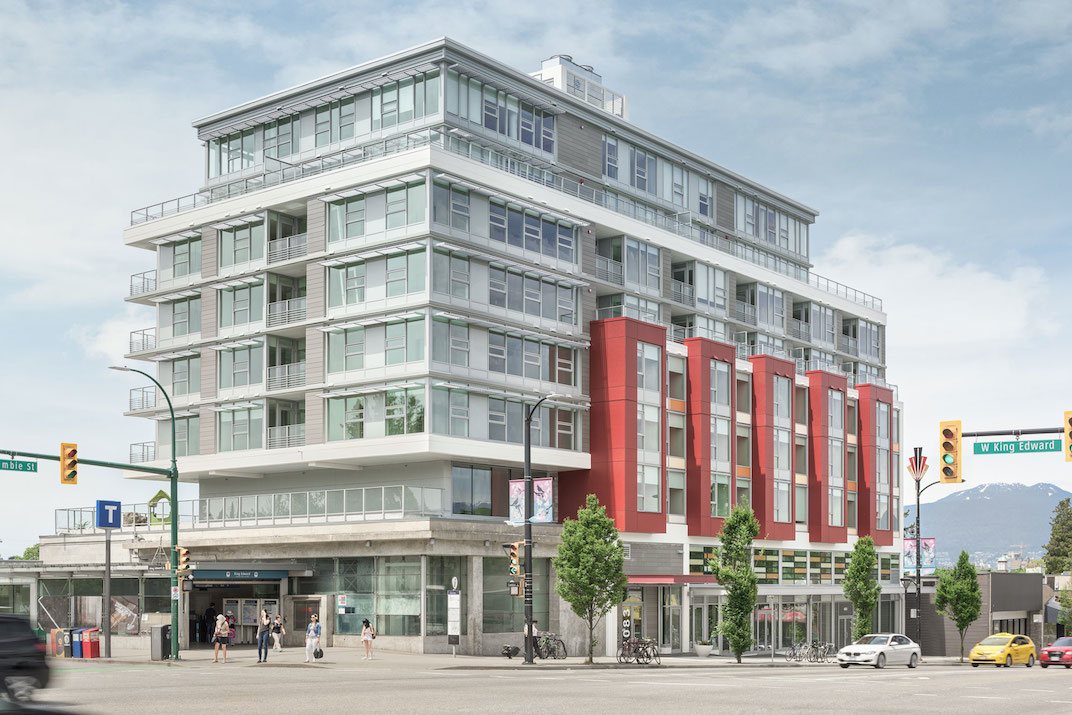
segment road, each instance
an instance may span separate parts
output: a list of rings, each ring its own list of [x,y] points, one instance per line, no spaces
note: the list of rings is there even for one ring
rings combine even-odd
[[[56,661],[54,687],[38,694],[37,702],[73,712],[123,714],[169,707],[188,712],[241,712],[255,709],[276,712],[453,712],[521,710],[526,700],[545,711],[598,713],[649,712],[716,706],[736,712],[797,711],[953,712],[1072,711],[1072,672],[1063,668],[1003,669],[925,665],[915,670],[904,668],[842,670],[834,666],[781,667],[741,666],[592,669],[574,666],[569,669],[552,669],[540,664],[515,670],[485,669],[506,660],[380,653],[375,661],[364,661],[352,650],[330,649],[324,664],[306,666],[298,650],[275,656],[266,664],[257,664],[252,651],[239,651],[229,664],[211,664],[204,655],[177,665]]]

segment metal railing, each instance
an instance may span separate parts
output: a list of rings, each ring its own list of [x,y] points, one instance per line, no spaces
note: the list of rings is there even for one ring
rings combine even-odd
[[[814,370],[821,370],[836,375],[844,374],[836,364],[825,361],[814,359],[806,360],[802,358],[796,358],[796,372],[802,375]]]
[[[765,345],[752,345],[739,343],[736,347],[737,358],[746,359],[752,356],[763,355],[767,355],[784,359],[789,358],[785,350]]]
[[[129,337],[129,353],[136,353],[155,349],[157,342],[157,338],[156,327],[132,331]]]
[[[129,459],[131,464],[138,464],[156,460],[156,442],[142,442],[136,443],[130,445]]]
[[[442,129],[427,129],[326,155],[294,166],[289,166],[132,211],[131,226],[189,210],[243,194],[374,159],[431,145],[436,146],[616,212],[661,228],[750,262],[869,308],[882,311],[882,300],[812,272],[806,268],[739,242],[720,237],[709,230],[619,196],[553,173],[546,169],[451,134]]]
[[[671,281],[671,298],[676,302],[692,306],[695,306],[695,289],[692,285],[673,279]]]
[[[151,270],[131,275],[130,280],[130,289],[129,296],[132,297],[150,292],[155,291],[157,287],[157,274],[156,270]]]
[[[596,320],[619,317],[628,317],[647,322],[659,325],[665,325],[659,316],[657,312],[649,311],[632,306],[621,305],[619,306],[609,306],[596,309],[595,316]]]
[[[739,300],[735,300],[732,305],[731,315],[736,319],[748,324],[757,325],[757,321],[756,306]]]
[[[622,263],[603,256],[596,255],[596,278],[602,280],[619,285],[624,285],[624,275]]]
[[[267,261],[270,264],[282,262],[301,257],[307,255],[308,249],[307,234],[299,234],[271,240],[268,244]]]
[[[154,408],[157,403],[157,391],[154,385],[129,389],[129,411],[141,410]]]
[[[798,320],[794,318],[788,318],[787,332],[789,336],[800,341],[811,342],[811,328],[810,324]]]
[[[858,340],[859,339],[844,335],[838,335],[838,349],[842,352],[852,355],[858,355]]]
[[[268,428],[268,449],[274,449],[303,446],[305,442],[305,424],[294,424],[296,425],[277,426]]]
[[[304,320],[306,316],[306,297],[291,299],[269,303],[267,307],[267,327],[274,327]]]
[[[284,365],[267,367],[267,390],[273,390],[287,389],[306,385],[306,362],[300,362]]]
[[[450,516],[450,507],[446,500],[446,490],[441,488],[389,485],[327,490],[298,491],[241,496],[207,498],[179,501],[176,510],[180,529],[189,530],[338,523],[358,521],[378,521]],[[142,503],[123,505],[120,530],[128,532],[151,531],[165,532],[170,529],[170,518],[166,510],[161,514]],[[59,509],[55,510],[55,533],[96,533],[94,507]]]

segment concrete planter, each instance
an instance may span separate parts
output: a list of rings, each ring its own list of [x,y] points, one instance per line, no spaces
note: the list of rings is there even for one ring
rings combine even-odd
[[[705,658],[709,656],[713,649],[713,645],[708,645],[694,644],[694,650],[697,656],[701,658]]]

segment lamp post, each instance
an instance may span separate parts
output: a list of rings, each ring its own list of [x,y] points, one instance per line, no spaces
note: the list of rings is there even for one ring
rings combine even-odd
[[[920,522],[921,518],[920,509],[920,494],[930,487],[940,483],[940,481],[935,481],[921,487],[921,482],[929,468],[922,447],[915,447],[907,468],[915,483],[916,497],[915,529],[916,549],[916,572],[915,576],[916,594],[916,641],[920,646],[922,656],[921,629],[922,612],[921,595],[922,570],[921,557],[921,551],[922,539]]]
[[[531,428],[533,416],[543,402],[560,396],[555,392],[542,397],[533,405],[525,408],[524,455],[525,504],[524,509],[524,603],[525,629],[525,651],[524,664],[533,664],[533,590],[532,521],[534,504],[533,479],[531,472]]]
[[[903,575],[900,580],[901,583],[904,590],[904,601],[907,609],[907,604],[908,588],[915,580],[912,576]],[[907,632],[907,612],[906,615],[906,619],[904,631]],[[917,605],[917,624],[919,615],[918,608],[918,602]]]
[[[171,435],[170,494],[170,525],[171,547],[170,554],[171,576],[171,585],[173,594],[179,586],[177,569],[178,519],[177,507],[178,501],[178,473],[176,455],[176,423],[173,405],[168,393],[158,380],[145,371],[124,366],[111,366],[109,369],[125,372],[133,372],[145,376],[160,390],[167,404],[170,416]],[[170,640],[171,650],[170,656],[172,660],[179,660],[179,601],[172,596],[171,603],[171,636]]]

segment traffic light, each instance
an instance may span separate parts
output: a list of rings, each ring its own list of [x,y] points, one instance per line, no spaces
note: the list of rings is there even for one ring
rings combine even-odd
[[[177,558],[176,575],[183,576],[189,575],[190,571],[190,553],[188,548],[180,546],[176,546],[175,549],[177,552]]]
[[[515,542],[503,545],[506,551],[509,559],[508,572],[511,577],[520,577],[522,574],[521,564],[520,562],[521,558],[520,554],[522,542]]]
[[[1064,456],[1066,461],[1072,462],[1072,411],[1064,411],[1063,430],[1063,448]]]
[[[60,484],[77,484],[77,468],[78,464],[77,457],[77,444],[71,443],[61,443],[60,450]]]
[[[940,461],[940,483],[959,483],[963,482],[962,467],[962,428],[960,420],[940,421],[939,449]]]

